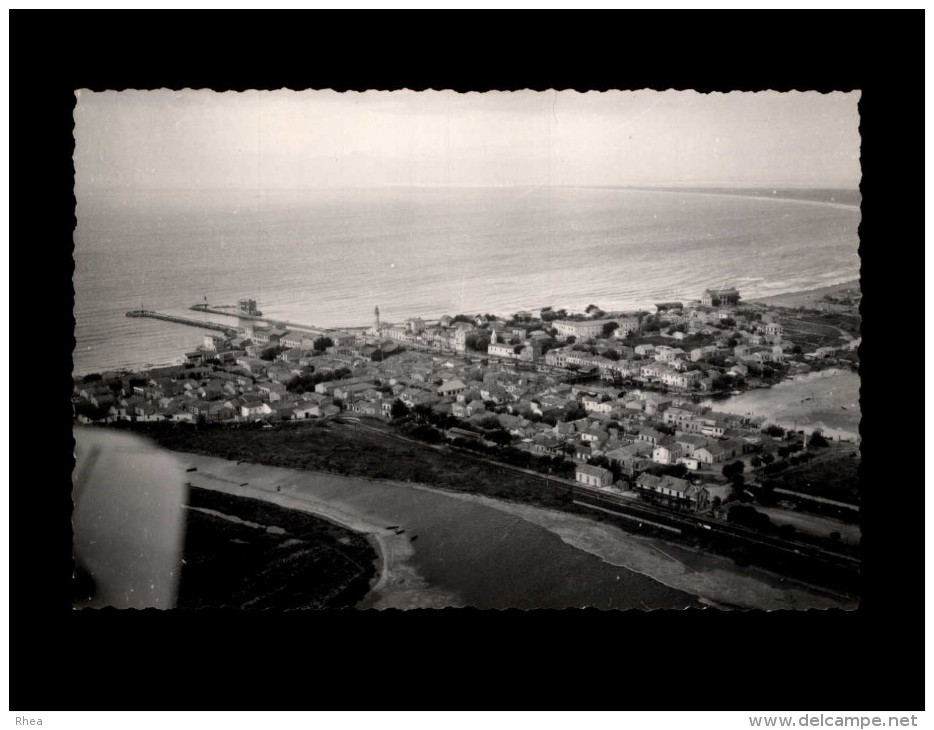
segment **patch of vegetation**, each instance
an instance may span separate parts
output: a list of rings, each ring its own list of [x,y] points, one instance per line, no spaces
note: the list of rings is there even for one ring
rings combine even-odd
[[[858,469],[860,461],[858,451],[854,445],[843,444],[825,447],[807,453],[818,455],[795,466],[780,470],[766,468],[770,484],[774,487],[809,495],[822,497],[849,504],[859,505],[859,480]]]
[[[281,609],[353,607],[366,595],[378,569],[376,552],[363,536],[303,512],[281,508],[263,501],[233,496],[198,488],[189,488],[187,522],[178,600],[178,608],[212,608]],[[235,519],[229,519],[201,511],[197,508],[212,510]]]
[[[378,423],[387,433],[381,434],[345,426],[327,426],[314,421],[285,422],[272,431],[250,424],[208,424],[196,426],[154,422],[120,422],[110,426],[135,431],[150,437],[163,447],[178,451],[210,455],[237,461],[246,461],[290,468],[316,470],[361,477],[425,483],[442,488],[574,511],[571,497],[566,488],[533,476],[514,472],[494,463],[475,459],[454,450],[439,451],[428,444],[424,446],[394,437],[388,426]],[[503,448],[504,459],[516,452],[526,459],[533,456],[527,452]]]

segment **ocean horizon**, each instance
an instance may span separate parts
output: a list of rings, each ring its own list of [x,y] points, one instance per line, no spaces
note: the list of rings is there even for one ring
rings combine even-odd
[[[139,306],[197,318],[187,307],[196,303],[229,304],[246,297],[256,299],[265,316],[330,327],[370,325],[377,304],[385,321],[476,312],[503,313],[549,306],[579,311],[592,302],[606,309],[629,309],[671,299],[696,299],[707,287],[736,286],[746,299],[820,288],[859,279],[859,190],[760,188],[663,189],[578,187],[464,188],[387,187],[334,190],[251,191],[78,191],[75,243],[75,373],[172,363],[202,341],[202,330],[155,320],[126,318],[124,313]]]

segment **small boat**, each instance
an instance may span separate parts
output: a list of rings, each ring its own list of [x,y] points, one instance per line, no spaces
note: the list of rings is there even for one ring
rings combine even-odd
[[[186,469],[186,472],[192,472],[197,471],[197,467],[191,467]]]

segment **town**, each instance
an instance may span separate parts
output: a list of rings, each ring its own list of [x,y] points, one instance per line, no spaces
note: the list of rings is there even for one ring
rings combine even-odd
[[[806,535],[809,540],[828,544],[859,543],[836,523],[857,521],[857,496],[825,491],[808,476],[808,467],[837,468],[842,459],[855,476],[859,447],[854,443],[832,443],[819,432],[783,428],[762,417],[716,410],[699,399],[770,386],[795,375],[831,366],[855,369],[858,364],[858,290],[827,296],[818,309],[791,309],[744,302],[736,288],[705,290],[697,302],[662,302],[637,311],[604,311],[594,304],[579,313],[543,308],[502,317],[489,314],[444,316],[435,322],[413,317],[401,323],[383,322],[376,307],[372,326],[355,330],[293,329],[262,320],[254,299],[240,300],[237,311],[246,315],[247,326],[205,335],[203,345],[185,355],[185,363],[136,373],[98,373],[74,379],[74,409],[78,422],[172,422],[191,425],[236,424],[275,429],[289,421],[350,421],[431,445],[439,445],[614,496],[615,502],[728,522],[784,537]],[[802,478],[781,480],[799,471]]]

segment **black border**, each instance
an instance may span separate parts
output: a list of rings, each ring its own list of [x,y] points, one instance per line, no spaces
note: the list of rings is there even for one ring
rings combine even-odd
[[[920,452],[903,464],[883,456],[883,445],[923,443],[921,357],[902,357],[896,321],[908,324],[912,354],[922,325],[923,205],[923,12],[754,12],[570,14],[335,13],[222,14],[11,11],[11,337],[11,437],[10,709],[723,709],[906,710],[923,708],[923,490]],[[525,612],[335,612],[313,615],[74,611],[69,610],[71,423],[68,401],[73,338],[70,241],[74,223],[71,165],[73,90],[79,88],[452,88],[460,91],[516,88],[758,90],[862,90],[864,355],[865,596],[858,612]],[[21,338],[24,321],[42,336]]]

